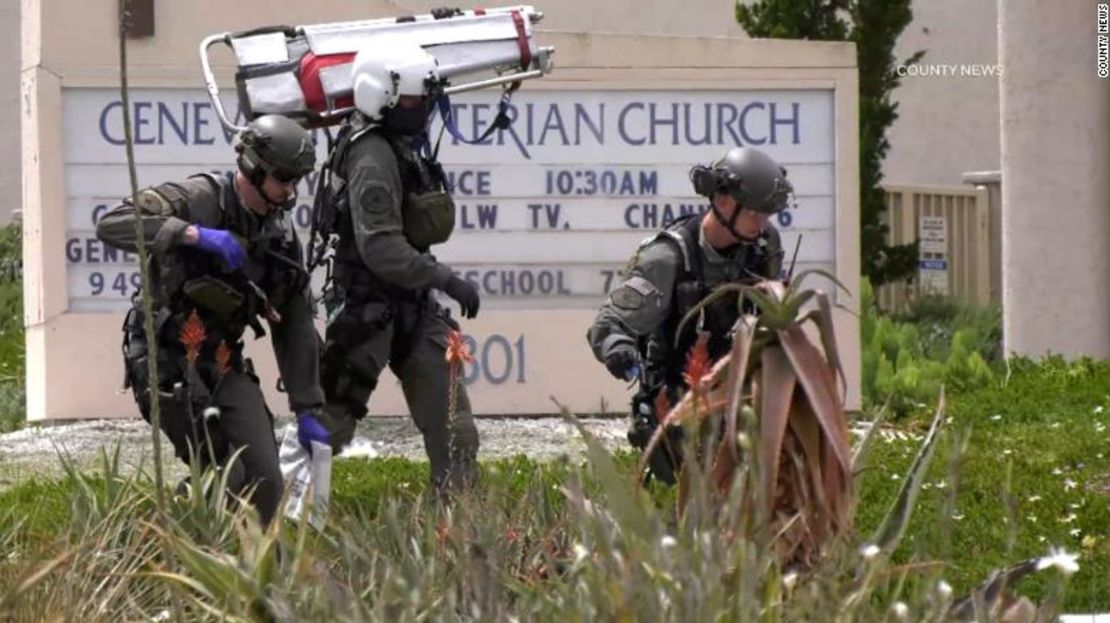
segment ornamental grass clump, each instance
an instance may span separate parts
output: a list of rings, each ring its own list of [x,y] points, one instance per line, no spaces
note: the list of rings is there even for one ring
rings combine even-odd
[[[702,470],[687,474],[690,493],[682,517],[634,478],[628,457],[612,454],[584,431],[586,461],[536,466],[528,482],[518,481],[522,461],[484,465],[483,486],[446,504],[428,490],[416,492],[425,475],[412,474],[411,487],[395,486],[372,507],[348,501],[333,506],[323,532],[281,517],[263,529],[252,506],[227,495],[216,471],[190,475],[190,485],[167,497],[166,514],[159,517],[151,480],[142,472],[124,477],[117,454],[105,456],[101,472],[93,476],[72,468],[62,484],[69,504],[48,536],[39,523],[0,516],[7,530],[0,532],[0,620],[377,621],[550,621],[835,620],[840,621],[1001,619],[1004,613],[1037,607],[1010,594],[1020,576],[1041,571],[1058,579],[1046,603],[1051,614],[1078,563],[1074,555],[1062,550],[993,574],[987,583],[962,597],[946,583],[944,561],[901,560],[896,553],[945,417],[940,409],[881,526],[863,539],[849,532],[829,541],[806,568],[782,566],[774,540],[755,529],[743,506],[748,488],[759,484],[749,461],[740,461],[728,493],[713,497],[718,485]],[[850,450],[859,466],[868,437]],[[367,466],[385,470],[388,462],[372,462]]]

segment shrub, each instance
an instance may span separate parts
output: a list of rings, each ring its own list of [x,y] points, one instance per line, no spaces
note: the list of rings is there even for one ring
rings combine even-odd
[[[887,402],[897,417],[903,416],[930,403],[942,385],[954,391],[964,391],[984,386],[996,379],[991,364],[999,365],[1000,345],[1000,314],[996,308],[978,309],[935,297],[924,297],[913,304],[906,313],[897,316],[881,314],[875,304],[874,289],[864,278],[861,287],[861,314],[860,318],[862,387],[865,405],[874,408]]]
[[[15,429],[22,425],[25,415],[25,349],[23,321],[21,256],[21,231],[18,225],[13,224],[0,229],[0,433]]]

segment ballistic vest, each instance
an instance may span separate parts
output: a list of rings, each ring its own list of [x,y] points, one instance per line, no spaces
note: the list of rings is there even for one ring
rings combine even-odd
[[[686,387],[681,375],[686,365],[686,359],[700,332],[709,333],[708,348],[711,361],[715,361],[729,352],[731,345],[730,331],[742,311],[755,312],[749,309],[739,310],[737,296],[726,295],[709,304],[683,326],[681,335],[676,336],[680,322],[702,300],[727,281],[709,282],[705,268],[706,259],[700,243],[701,214],[690,214],[679,218],[644,244],[660,242],[673,245],[677,250],[682,263],[677,272],[670,311],[664,322],[641,342],[641,356],[646,363],[648,380],[655,390],[661,385],[667,386],[673,400]],[[769,273],[782,254],[778,231],[769,227],[754,242],[741,244],[732,259],[740,266],[741,278],[730,283],[751,284],[763,279],[779,277]]]

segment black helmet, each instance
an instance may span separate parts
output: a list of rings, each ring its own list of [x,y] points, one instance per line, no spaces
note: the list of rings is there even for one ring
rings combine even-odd
[[[785,168],[757,149],[746,147],[736,147],[729,150],[721,159],[709,166],[700,165],[693,167],[690,174],[696,193],[711,198],[718,192],[731,194],[742,207],[763,213],[774,214],[786,208],[788,195],[794,192],[791,183],[787,181]]]
[[[315,167],[315,149],[310,133],[294,121],[281,115],[263,115],[250,122],[247,127],[236,136],[235,149],[238,154],[237,160],[240,171],[256,186],[261,185],[267,172],[283,183],[309,174]]]

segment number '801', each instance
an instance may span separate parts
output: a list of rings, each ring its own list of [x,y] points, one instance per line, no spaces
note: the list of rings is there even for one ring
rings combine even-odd
[[[500,385],[513,380],[518,383],[526,382],[525,370],[526,360],[524,335],[519,336],[513,343],[504,335],[494,334],[485,337],[480,344],[472,335],[464,335],[463,339],[467,348],[473,356],[473,360],[466,364],[462,380],[465,385],[469,385],[481,379],[493,385]]]

